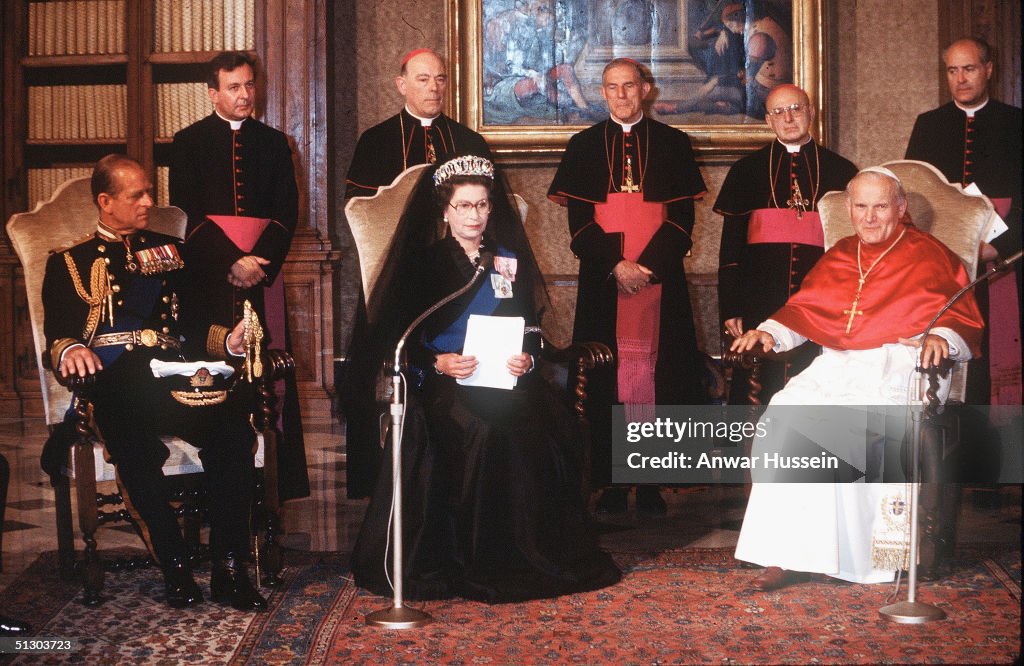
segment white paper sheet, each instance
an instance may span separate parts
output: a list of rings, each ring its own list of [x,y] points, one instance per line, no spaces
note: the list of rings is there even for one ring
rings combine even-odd
[[[987,236],[983,241],[990,244],[992,240],[1008,230],[1008,226],[1005,222],[997,213],[993,212],[992,216],[994,220]],[[964,192],[973,196],[982,196],[982,193],[976,184],[972,182],[964,188]]]
[[[478,364],[476,371],[469,378],[456,380],[459,384],[467,386],[482,386],[509,390],[514,388],[517,378],[509,372],[506,364],[510,357],[522,352],[525,321],[523,317],[502,317],[479,315],[470,315],[467,327],[467,331],[463,354],[476,357]]]

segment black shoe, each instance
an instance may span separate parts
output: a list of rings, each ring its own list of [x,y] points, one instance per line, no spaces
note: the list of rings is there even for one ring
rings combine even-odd
[[[244,564],[232,554],[227,554],[224,558],[213,565],[210,582],[212,600],[219,603],[227,603],[237,610],[248,611],[263,611],[267,609],[267,602],[253,586],[249,578]]]
[[[25,623],[0,614],[0,636],[8,636],[23,637],[31,634],[31,626]]]
[[[623,513],[627,511],[628,487],[609,487],[603,491],[596,504],[595,513],[602,514]]]
[[[643,513],[651,515],[666,515],[667,511],[667,504],[661,496],[657,486],[637,486],[636,508],[639,513]]]
[[[167,565],[163,568],[166,600],[169,606],[173,608],[184,608],[193,606],[203,601],[202,593],[192,576],[191,570],[183,558],[172,558]]]

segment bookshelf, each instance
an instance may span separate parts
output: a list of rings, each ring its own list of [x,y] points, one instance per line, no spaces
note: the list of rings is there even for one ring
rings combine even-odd
[[[14,37],[17,63],[12,79],[12,148],[19,153],[13,162],[24,166],[13,173],[14,192],[10,202],[16,210],[29,209],[49,196],[55,186],[70,174],[79,174],[103,154],[121,150],[140,160],[150,173],[156,174],[156,197],[159,204],[167,204],[166,177],[167,150],[163,147],[178,130],[210,113],[211,107],[206,90],[204,66],[217,52],[227,49],[246,50],[256,56],[256,30],[262,23],[265,3],[258,0],[23,0],[6,9],[13,28],[4,32]]]

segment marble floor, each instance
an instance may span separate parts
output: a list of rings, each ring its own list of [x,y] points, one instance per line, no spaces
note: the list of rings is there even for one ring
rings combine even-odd
[[[669,513],[658,517],[638,515],[632,509],[626,514],[596,517],[603,546],[612,552],[651,551],[689,547],[729,547],[735,544],[745,505],[745,488],[733,486],[715,485],[664,489]],[[43,551],[56,549],[54,495],[46,476],[39,467],[39,456],[46,434],[45,428],[35,420],[0,420],[0,450],[9,461],[12,476],[3,528],[2,572],[0,576],[0,610],[4,589]],[[353,501],[345,498],[345,456],[343,427],[337,426],[306,432],[307,455],[312,493],[309,498],[287,502],[283,508],[283,544],[291,550],[350,552],[366,506],[366,500]],[[959,540],[966,543],[1007,544],[1018,548],[1021,536],[1021,486],[1005,486],[1000,488],[971,490],[965,495]],[[142,546],[129,527],[103,526],[98,539],[103,546]]]

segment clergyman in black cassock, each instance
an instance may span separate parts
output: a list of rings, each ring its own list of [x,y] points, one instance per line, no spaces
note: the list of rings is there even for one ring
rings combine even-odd
[[[208,83],[215,108],[210,115],[174,134],[169,177],[170,203],[183,209],[189,217],[184,254],[197,279],[184,286],[187,298],[199,302],[221,326],[241,318],[243,302],[250,300],[268,332],[268,343],[288,349],[283,283],[280,276],[298,219],[298,197],[291,149],[285,134],[251,117],[255,95],[252,60],[246,55],[227,52],[213,59]],[[293,377],[286,381],[281,409],[283,436],[277,456],[281,500],[307,496],[309,489],[298,397]],[[254,271],[252,280],[241,282],[233,277],[248,266]]]
[[[713,209],[724,217],[719,256],[719,317],[727,331],[736,335],[761,323],[786,302],[799,289],[804,277],[823,254],[823,236],[817,204],[826,191],[843,189],[858,170],[853,163],[816,142],[808,133],[814,117],[814,110],[805,92],[795,85],[778,86],[769,96],[767,122],[777,134],[776,141],[739,160],[730,168]],[[821,349],[808,343],[787,364],[764,364],[761,374],[762,389],[759,398],[765,403],[791,377],[803,370]],[[734,368],[729,400],[729,404],[746,404],[749,373]],[[775,115],[771,110],[782,108],[782,113]],[[728,331],[731,326],[740,330]]]
[[[1022,110],[990,98],[987,89],[993,66],[988,45],[980,40],[964,39],[951,44],[943,54],[952,101],[917,117],[906,151],[906,158],[928,162],[940,170],[950,183],[975,184],[993,203],[1009,229],[990,241],[1000,258],[1007,258],[1022,249]],[[1021,404],[1021,264],[1018,260],[1013,272],[978,286],[975,291],[987,323],[981,358],[971,361],[968,376],[967,400],[973,404]]]
[[[592,481],[595,488],[611,484],[611,405],[626,404],[627,417],[653,415],[653,404],[706,404],[694,324],[683,260],[692,245],[695,200],[707,191],[694,159],[688,135],[643,115],[641,103],[650,87],[639,64],[620,58],[605,67],[602,89],[612,117],[575,135],[570,141],[548,192],[549,199],[567,207],[572,250],[580,262],[573,340],[598,341],[608,345],[615,355],[617,367],[594,373],[589,386],[588,418],[593,428]],[[625,495],[605,493],[612,501],[599,504],[598,510],[617,511],[625,509]],[[664,510],[663,502],[651,495],[650,508],[658,513]],[[638,507],[645,503],[638,493]]]

